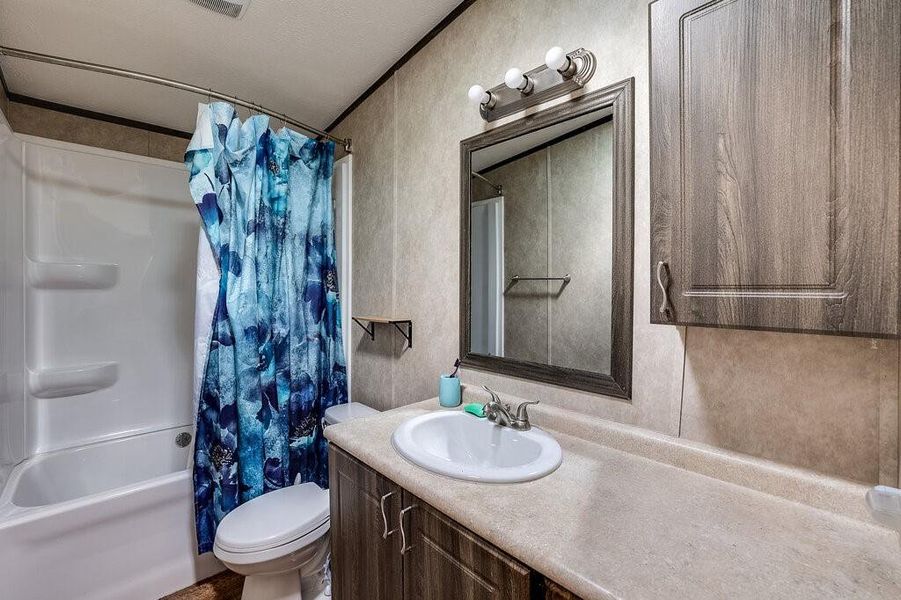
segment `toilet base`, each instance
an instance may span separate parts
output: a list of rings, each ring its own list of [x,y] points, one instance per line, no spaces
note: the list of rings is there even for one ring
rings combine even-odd
[[[242,600],[302,600],[301,578],[299,571],[290,571],[285,573],[270,575],[250,575],[245,578],[242,593]]]
[[[241,599],[246,600],[320,600],[326,597],[323,592],[323,586],[317,581],[305,581],[300,575],[300,571],[291,571],[273,575],[250,575],[245,578]]]
[[[310,533],[292,542],[268,549],[254,552],[236,552],[225,550],[217,544],[213,548],[214,553],[228,569],[245,576],[241,600],[322,600],[323,593],[330,590],[323,587],[323,574],[329,550],[328,520]]]

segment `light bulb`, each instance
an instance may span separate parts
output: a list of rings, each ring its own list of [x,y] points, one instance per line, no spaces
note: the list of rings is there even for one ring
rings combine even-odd
[[[556,70],[561,72],[567,70],[571,59],[567,55],[561,47],[555,46],[548,50],[545,57],[545,64],[550,69]]]
[[[470,87],[468,92],[468,96],[471,102],[478,105],[488,104],[492,95],[481,86],[477,84]]]
[[[513,67],[508,70],[505,75],[505,85],[511,89],[522,89],[527,86],[528,81],[519,68]]]

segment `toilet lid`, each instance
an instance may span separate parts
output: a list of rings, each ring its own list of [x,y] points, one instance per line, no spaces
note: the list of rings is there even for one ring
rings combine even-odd
[[[327,424],[332,425],[377,414],[379,412],[364,404],[357,402],[347,402],[349,403],[335,405],[331,406],[324,411],[324,419]]]
[[[314,483],[309,482],[272,491],[240,505],[223,518],[217,529],[215,544],[224,550],[232,552],[254,552],[268,549],[289,543],[311,532],[329,519],[329,493]]]

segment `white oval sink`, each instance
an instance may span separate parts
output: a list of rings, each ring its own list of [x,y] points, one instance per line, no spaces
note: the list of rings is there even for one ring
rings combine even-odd
[[[392,442],[397,451],[408,460],[430,471],[455,478],[483,482],[499,483],[522,482],[540,478],[553,472],[562,462],[562,450],[555,439],[543,431],[534,427],[528,431],[517,431],[465,413],[455,411],[430,413],[404,421],[393,433]]]

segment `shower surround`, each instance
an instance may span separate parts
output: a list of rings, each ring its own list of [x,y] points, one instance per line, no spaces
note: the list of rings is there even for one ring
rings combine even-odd
[[[22,350],[24,343],[23,214],[23,177],[22,144],[12,133],[0,111],[0,488],[1,490],[12,467],[25,458],[24,424],[25,420],[24,383],[24,354]]]
[[[4,303],[0,317],[3,394],[0,405],[0,484],[6,483],[0,495],[0,577],[4,592],[20,600],[54,597],[97,599],[164,595],[223,569],[213,556],[195,557],[189,450],[176,444],[177,435],[192,432],[192,329],[198,216],[187,190],[183,164],[13,134],[0,122],[0,171],[3,194],[4,257],[2,294],[25,301]]]

